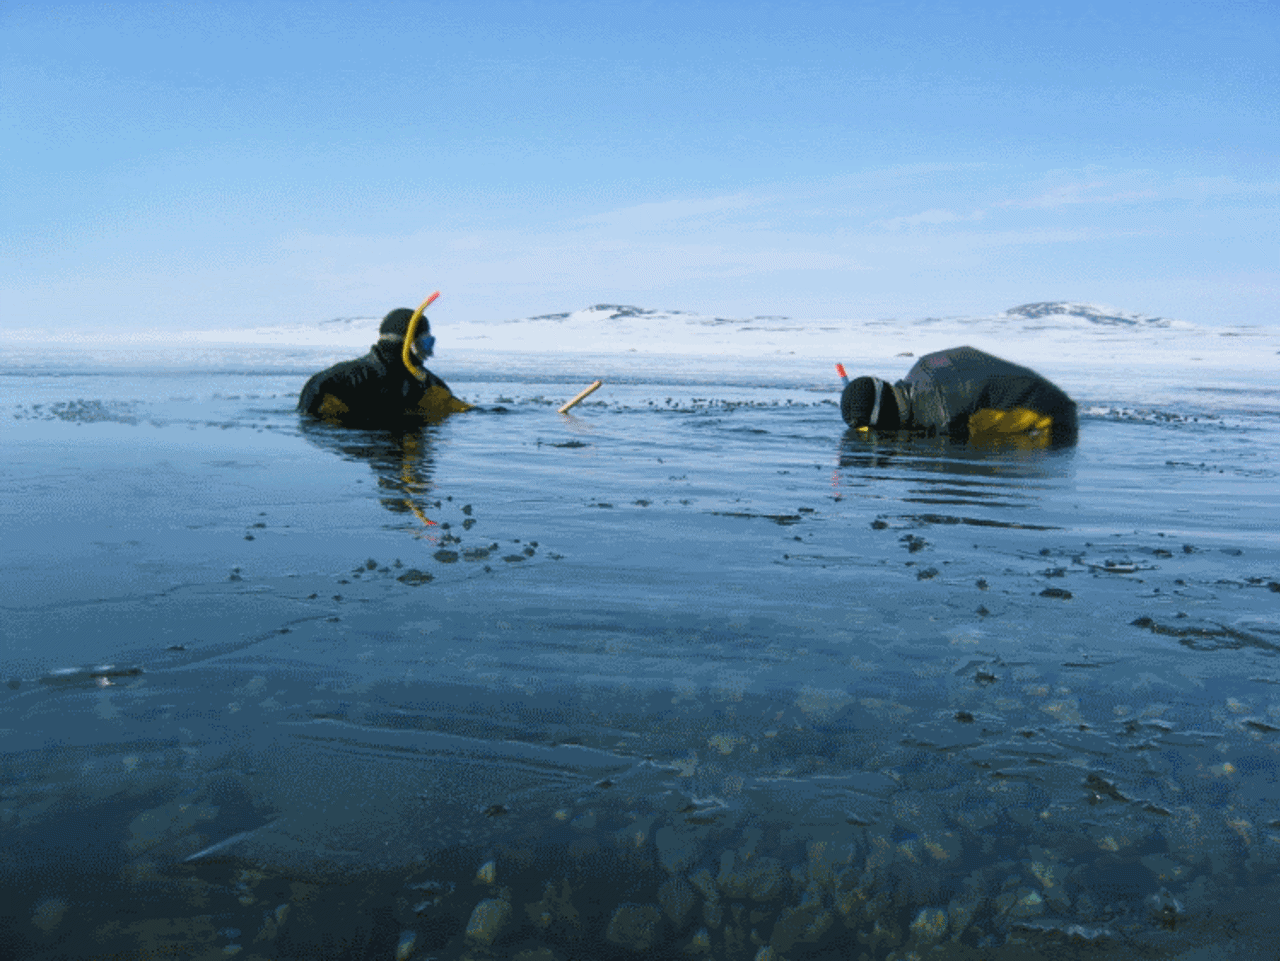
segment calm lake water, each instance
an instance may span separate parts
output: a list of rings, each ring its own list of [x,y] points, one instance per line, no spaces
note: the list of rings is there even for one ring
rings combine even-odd
[[[1145,408],[1102,381],[1072,388],[1083,412],[1079,445],[1057,451],[991,450],[845,432],[835,387],[742,366],[718,377],[631,372],[564,417],[554,409],[583,385],[550,365],[503,380],[480,368],[449,379],[458,394],[488,407],[403,436],[302,424],[292,410],[302,372],[139,371],[5,376],[0,498],[4,680],[0,693],[0,942],[20,957],[173,955],[192,958],[595,957],[1201,957],[1261,957],[1279,887],[1280,412],[1272,386],[1235,379],[1175,399],[1171,374]]]

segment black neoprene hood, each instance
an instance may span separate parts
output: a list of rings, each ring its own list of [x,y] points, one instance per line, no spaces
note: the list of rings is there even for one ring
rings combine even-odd
[[[868,376],[861,376],[849,382],[842,392],[841,411],[846,423],[857,428],[868,427],[889,431],[901,429],[904,425],[904,418],[898,396],[893,386],[881,379]]]
[[[407,334],[410,321],[415,311],[407,308],[398,308],[389,312],[382,321],[379,331],[380,335],[389,335],[402,340]],[[420,320],[417,332],[418,336],[423,336],[430,333],[430,326],[427,318],[424,314]]]
[[[869,376],[860,376],[849,382],[843,391],[841,401],[843,418],[850,426],[859,427],[869,425],[876,398],[876,380]]]

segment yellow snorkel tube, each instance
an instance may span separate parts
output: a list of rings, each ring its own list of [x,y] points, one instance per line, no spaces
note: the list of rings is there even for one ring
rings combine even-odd
[[[416,333],[418,325],[425,311],[440,295],[440,291],[437,290],[421,303],[410,319],[402,349],[402,362],[409,373],[419,380],[425,379],[425,373],[413,363],[411,352],[412,346],[416,339]]]

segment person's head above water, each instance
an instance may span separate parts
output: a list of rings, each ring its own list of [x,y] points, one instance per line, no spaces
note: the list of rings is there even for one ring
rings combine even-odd
[[[872,428],[880,430],[899,430],[902,426],[902,419],[897,399],[891,385],[881,379],[868,376],[861,376],[850,381],[844,389],[841,400],[842,416],[849,425],[856,428]]]
[[[379,332],[381,341],[397,344],[402,343],[407,333],[414,311],[407,308],[398,308],[389,312],[382,321]],[[418,322],[414,347],[415,353],[422,357],[432,356],[435,339],[430,333],[430,323],[424,314]]]

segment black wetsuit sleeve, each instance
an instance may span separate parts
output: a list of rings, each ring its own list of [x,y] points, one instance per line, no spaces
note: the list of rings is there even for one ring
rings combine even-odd
[[[894,384],[908,399],[908,410],[903,419],[906,429],[924,432],[931,435],[945,429],[948,419],[947,410],[944,396],[932,379],[916,366],[905,379]]]
[[[308,379],[300,394],[297,406],[299,412],[313,415],[317,414],[323,395],[324,380],[326,372],[319,372]]]
[[[304,387],[299,397],[298,410],[313,415],[319,415],[327,397],[332,396],[342,403],[349,412],[357,417],[363,416],[363,412],[382,410],[386,405],[381,399],[384,378],[380,377],[379,366],[365,357],[337,364],[313,376]],[[342,419],[349,419],[345,411]]]

